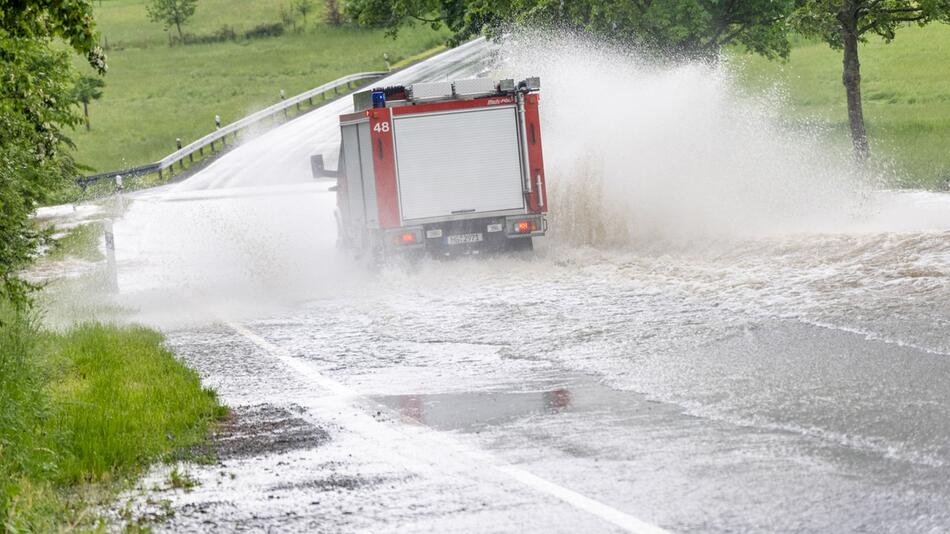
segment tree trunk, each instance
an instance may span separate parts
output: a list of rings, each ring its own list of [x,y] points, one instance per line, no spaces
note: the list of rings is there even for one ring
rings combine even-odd
[[[176,20],[176,25],[180,40],[180,44],[184,44],[183,35],[181,27],[181,22],[178,20]]]
[[[88,107],[88,102],[84,101],[83,100],[83,105],[85,118],[85,122],[86,130],[90,132],[90,125]]]
[[[858,38],[856,10],[851,0],[844,0],[843,8],[838,17],[841,24],[843,51],[843,83],[845,87],[847,99],[848,116],[855,156],[858,161],[863,162],[869,158],[870,153],[863,114],[860,85],[861,79],[858,52]]]

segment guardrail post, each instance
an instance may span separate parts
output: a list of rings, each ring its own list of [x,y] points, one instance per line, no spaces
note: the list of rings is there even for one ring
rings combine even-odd
[[[122,211],[126,207],[125,203],[124,192],[124,183],[122,175],[116,175],[115,179],[116,188],[115,195],[116,202]]]
[[[117,266],[115,252],[115,244],[113,226],[113,221],[110,219],[104,219],[102,223],[103,225],[107,264],[107,270],[106,289],[112,293],[118,293],[118,285]]]

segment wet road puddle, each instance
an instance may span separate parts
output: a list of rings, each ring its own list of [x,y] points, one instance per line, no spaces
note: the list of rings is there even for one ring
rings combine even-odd
[[[483,391],[375,396],[371,399],[391,409],[406,421],[424,425],[437,430],[448,431],[476,432],[488,427],[501,425],[524,418],[538,416],[553,416],[566,413],[597,413],[626,411],[648,402],[640,395],[634,392],[614,390],[597,382],[589,376],[578,375],[567,380],[562,379],[556,382],[535,384],[533,388],[507,391]]]

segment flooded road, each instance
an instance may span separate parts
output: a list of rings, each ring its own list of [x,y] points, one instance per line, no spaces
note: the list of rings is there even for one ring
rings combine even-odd
[[[144,514],[170,509],[153,528],[160,531],[649,532],[946,532],[950,526],[950,197],[934,193],[866,191],[847,209],[862,216],[831,226],[811,215],[811,202],[783,213],[808,213],[807,223],[745,233],[727,231],[734,222],[762,227],[773,212],[752,210],[704,220],[717,231],[685,236],[643,231],[642,217],[624,235],[580,221],[590,209],[573,204],[552,215],[554,232],[532,256],[426,261],[368,272],[334,253],[330,184],[309,181],[306,156],[334,150],[334,121],[344,101],[290,123],[243,146],[181,185],[140,194],[116,229],[122,304],[137,310],[137,319],[165,328],[171,345],[236,412],[222,436],[217,465],[192,467],[196,488],[149,491],[135,506]],[[484,70],[490,48],[478,42],[399,74],[405,79],[468,76]],[[642,205],[655,223],[666,222],[663,205]],[[553,146],[567,144],[556,117],[551,118]],[[603,188],[610,193],[612,160],[603,157]],[[803,191],[785,189],[779,195],[784,202]],[[642,183],[635,199],[654,198]],[[164,474],[156,473],[143,487],[159,484]],[[713,204],[692,203],[692,207],[694,215]]]

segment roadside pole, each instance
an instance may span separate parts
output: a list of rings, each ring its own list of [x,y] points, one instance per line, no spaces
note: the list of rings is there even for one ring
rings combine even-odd
[[[118,293],[118,278],[117,265],[115,251],[115,242],[113,224],[113,218],[107,218],[102,220],[107,263],[106,288],[110,293]],[[112,209],[113,213],[112,217],[120,217],[125,209],[124,186],[123,178],[120,174],[115,177],[115,184],[114,205]]]
[[[125,207],[124,194],[124,183],[122,175],[116,175],[115,180],[116,190],[115,195],[119,205],[120,212],[124,211]]]
[[[113,226],[113,219],[103,219],[102,223],[103,225],[107,264],[107,272],[106,289],[111,293],[118,293],[118,287],[117,266],[115,252],[115,244]]]

